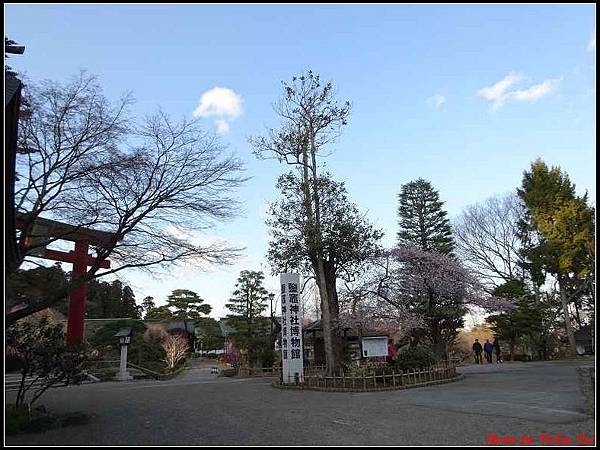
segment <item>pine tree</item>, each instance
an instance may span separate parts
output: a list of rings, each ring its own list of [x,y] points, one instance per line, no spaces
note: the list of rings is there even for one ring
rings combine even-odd
[[[447,217],[447,212],[443,210],[443,203],[439,198],[438,192],[432,187],[431,183],[420,178],[403,185],[399,197],[399,205],[398,212],[400,229],[397,236],[400,244],[415,246],[425,251],[434,251],[445,254],[453,253],[454,245],[450,223]]]
[[[173,314],[169,307],[165,305],[161,305],[163,306],[154,307],[147,311],[144,320],[156,320],[161,321],[170,320],[173,318]]]
[[[196,293],[192,291],[183,289],[177,289],[172,291],[167,300],[167,308],[176,308],[173,312],[173,317],[180,319],[196,319],[200,317],[204,314],[206,315],[210,313],[212,308],[209,304],[204,304],[204,300]]]
[[[233,340],[237,347],[245,353],[248,363],[257,363],[259,353],[264,346],[269,344],[268,321],[261,315],[268,308],[268,303],[272,296],[263,286],[264,274],[259,271],[249,271],[245,270],[240,273],[237,281],[235,290],[230,301],[226,306],[233,314],[228,316],[228,322],[235,331],[232,335]]]

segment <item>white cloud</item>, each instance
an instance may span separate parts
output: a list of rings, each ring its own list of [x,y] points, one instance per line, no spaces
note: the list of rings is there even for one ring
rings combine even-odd
[[[520,74],[513,72],[511,72],[504,78],[493,85],[492,86],[480,89],[477,94],[481,97],[492,102],[493,104],[492,109],[495,110],[504,104],[506,95],[505,91],[513,85],[521,81],[524,77]]]
[[[437,94],[427,99],[427,104],[432,107],[436,109],[438,109],[445,103],[446,103],[447,98],[442,95]]]
[[[507,99],[521,101],[534,101],[544,96],[553,91],[561,79],[550,79],[540,83],[532,86],[527,89],[510,92],[506,94]]]
[[[593,31],[590,36],[590,38],[588,42],[587,49],[590,52],[595,50],[596,48],[596,33],[597,32]]]
[[[229,124],[243,113],[242,103],[243,103],[242,97],[231,89],[222,87],[215,87],[203,93],[200,99],[200,103],[192,113],[193,117],[205,118],[210,117],[220,117],[214,122],[218,132],[223,134],[228,132],[230,127]]]
[[[194,111],[192,116],[197,117],[224,116],[230,119],[234,119],[238,117],[242,114],[242,98],[231,89],[219,87],[215,87],[202,94],[199,105]]]
[[[495,111],[509,101],[525,101],[529,102],[537,100],[553,91],[562,79],[562,77],[557,79],[549,79],[521,90],[509,90],[511,87],[525,79],[523,75],[513,72],[511,72],[501,80],[489,87],[480,89],[476,94],[492,103],[492,111]]]

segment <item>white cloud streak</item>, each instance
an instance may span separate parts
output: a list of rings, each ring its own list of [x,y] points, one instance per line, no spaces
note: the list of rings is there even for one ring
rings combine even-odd
[[[596,33],[597,32],[593,31],[590,36],[590,38],[588,42],[587,49],[590,52],[595,51],[596,47]]]
[[[525,79],[523,75],[515,72],[511,72],[501,80],[489,87],[482,88],[476,92],[478,96],[492,103],[492,111],[495,111],[508,102],[512,101],[531,102],[539,99],[554,91],[562,77],[557,79],[549,79],[537,84],[531,86],[525,89],[515,90],[517,89],[510,90],[512,87]]]

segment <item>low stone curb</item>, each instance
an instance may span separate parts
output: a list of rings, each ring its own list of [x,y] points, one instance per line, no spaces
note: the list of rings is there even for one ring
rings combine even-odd
[[[306,390],[333,392],[375,392],[384,391],[399,390],[429,386],[449,383],[459,381],[464,378],[464,374],[458,374],[454,377],[446,379],[399,386],[393,387],[369,388],[365,389],[361,388],[341,388],[309,387],[302,385],[284,385],[277,381],[273,382],[272,386],[279,389]]]

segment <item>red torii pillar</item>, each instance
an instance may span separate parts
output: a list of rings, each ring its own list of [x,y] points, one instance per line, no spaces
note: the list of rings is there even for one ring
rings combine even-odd
[[[47,232],[46,237],[54,237],[58,236],[62,239],[71,241],[75,243],[74,251],[67,252],[45,249],[41,255],[34,255],[40,258],[73,264],[72,277],[76,278],[87,274],[87,267],[96,263],[97,259],[88,254],[90,242],[96,244],[104,241],[112,234],[95,230],[75,228],[69,225],[45,219],[39,218],[35,221],[53,232]],[[87,283],[82,283],[70,294],[69,304],[66,341],[68,345],[82,344],[84,340],[84,326],[87,289]],[[110,260],[100,260],[99,268],[110,268]],[[22,229],[25,224],[20,216],[17,220],[17,228]],[[26,242],[31,238],[24,238]]]
[[[67,328],[67,344],[78,344],[83,343],[85,311],[87,295],[87,284],[84,283],[79,286],[70,294],[69,301],[68,319]],[[67,252],[46,249],[41,257],[45,259],[71,263],[73,264],[72,276],[75,278],[86,275],[87,267],[93,265],[96,260],[88,254],[89,248],[89,241],[75,241],[75,251]],[[110,268],[110,261],[104,260],[100,262],[100,268]]]

